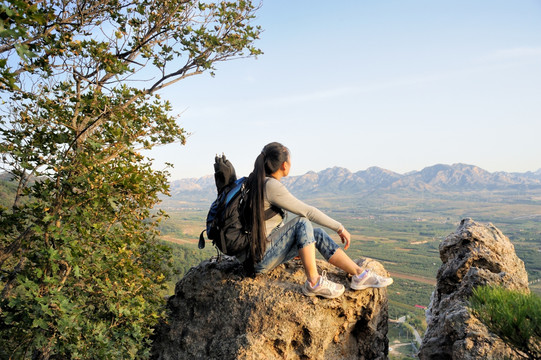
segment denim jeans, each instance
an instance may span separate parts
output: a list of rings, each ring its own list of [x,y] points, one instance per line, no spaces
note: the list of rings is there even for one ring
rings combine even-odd
[[[327,261],[331,258],[339,247],[323,229],[317,228],[313,228],[311,223],[307,218],[301,217],[296,217],[283,226],[276,229],[269,235],[266,250],[262,260],[255,265],[255,273],[265,273],[286,262],[298,255],[298,250],[314,242],[317,249]]]

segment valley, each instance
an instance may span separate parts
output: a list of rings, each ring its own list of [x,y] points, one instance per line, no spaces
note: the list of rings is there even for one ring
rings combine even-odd
[[[426,327],[425,314],[441,263],[439,256],[439,244],[448,235],[455,231],[462,218],[470,217],[479,222],[492,223],[508,237],[514,245],[518,256],[523,260],[529,277],[531,290],[541,295],[541,271],[541,190],[535,189],[519,193],[513,189],[488,190],[422,192],[410,191],[376,191],[372,193],[350,194],[336,193],[304,194],[298,197],[319,208],[345,225],[352,235],[352,244],[347,252],[352,258],[367,257],[381,262],[393,277],[395,282],[388,288],[390,320],[404,318],[402,322],[390,322],[389,327],[390,346],[396,345],[390,355],[391,359],[405,359],[412,354],[414,331],[423,334]],[[217,254],[209,241],[203,252],[197,249],[198,234],[204,229],[207,210],[202,204],[192,203],[189,210],[172,206],[164,207],[171,217],[163,224],[162,231],[170,240],[174,238],[184,242],[183,247],[195,256],[194,261]],[[328,232],[338,242],[338,235]]]
[[[454,232],[462,219],[468,217],[482,223],[492,223],[514,243],[516,253],[524,262],[530,282],[530,290],[541,296],[541,171],[520,174],[490,173],[476,167],[458,164],[450,166],[437,165],[418,172],[402,175],[378,168],[372,168],[354,174],[340,167],[284,179],[288,188],[298,198],[318,208],[344,224],[352,235],[352,243],[347,252],[352,258],[367,257],[381,262],[394,278],[394,283],[388,288],[389,306],[390,359],[407,359],[415,350],[415,331],[423,335],[426,327],[425,314],[441,263],[438,246],[448,235]],[[211,243],[203,250],[197,248],[200,233],[204,228],[208,209],[216,195],[213,176],[208,176],[198,179],[187,179],[171,182],[171,197],[164,197],[159,207],[167,212],[169,217],[160,224],[161,240],[172,249],[175,275],[169,282],[164,296],[172,294],[176,283],[192,266],[217,254]],[[16,186],[4,175],[0,175],[0,207],[9,208]],[[338,235],[329,232],[338,243]]]

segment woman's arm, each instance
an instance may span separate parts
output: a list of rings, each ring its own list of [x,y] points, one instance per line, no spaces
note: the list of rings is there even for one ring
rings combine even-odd
[[[266,182],[266,196],[269,203],[297,215],[305,217],[309,220],[333,230],[337,232],[341,239],[345,250],[350,246],[351,236],[342,224],[331,218],[315,207],[309,205],[301,201],[292,195],[282,183],[273,178],[269,178]]]
[[[301,201],[292,195],[282,183],[270,177],[266,183],[266,196],[269,203],[279,207],[294,214],[308,218],[309,220],[338,232],[343,228],[342,224],[331,218],[315,207],[309,205]]]

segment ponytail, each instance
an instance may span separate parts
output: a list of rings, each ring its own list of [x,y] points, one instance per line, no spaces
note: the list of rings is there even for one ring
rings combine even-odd
[[[283,163],[289,159],[289,150],[280,143],[274,142],[265,146],[256,159],[253,172],[249,176],[247,180],[247,188],[248,190],[246,208],[247,227],[252,236],[251,247],[251,257],[254,264],[261,261],[266,249],[266,236],[264,213],[264,195],[266,178],[278,170]]]

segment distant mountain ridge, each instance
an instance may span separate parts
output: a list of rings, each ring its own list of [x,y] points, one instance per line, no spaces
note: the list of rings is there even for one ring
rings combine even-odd
[[[511,189],[525,190],[530,189],[541,189],[541,169],[534,172],[519,173],[497,172],[492,173],[476,166],[459,163],[451,165],[439,164],[427,167],[422,170],[401,174],[378,167],[373,167],[353,173],[346,168],[338,167],[329,168],[316,173],[311,171],[299,176],[286,177],[281,180],[293,194],[301,196],[312,194],[355,194],[378,191],[426,191],[431,192],[446,191],[450,192],[461,191]],[[201,178],[184,179],[171,182],[171,192],[174,198],[190,195],[216,194],[213,175],[209,175]]]

